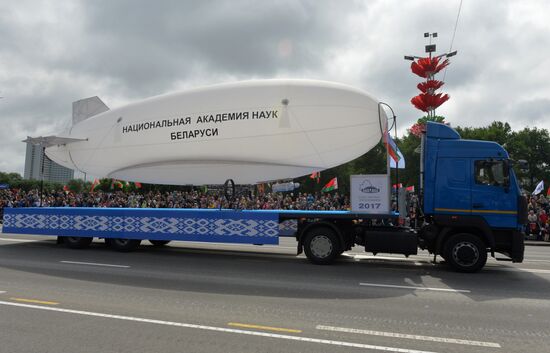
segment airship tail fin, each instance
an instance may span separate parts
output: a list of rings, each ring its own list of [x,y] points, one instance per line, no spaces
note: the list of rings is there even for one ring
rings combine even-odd
[[[108,111],[109,109],[105,103],[98,97],[94,96],[76,101],[72,103],[73,111],[72,117],[72,121],[73,125],[89,118],[98,114]]]

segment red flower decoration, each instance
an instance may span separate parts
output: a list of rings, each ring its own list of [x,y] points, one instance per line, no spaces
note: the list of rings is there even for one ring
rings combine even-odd
[[[444,82],[436,80],[427,80],[429,81],[423,82],[418,84],[417,87],[421,92],[425,93],[429,93],[433,94],[435,90],[436,90],[440,88],[444,85]]]
[[[434,110],[449,99],[449,95],[440,93],[436,94],[423,93],[419,95],[412,98],[411,103],[418,109],[427,112]]]
[[[422,134],[425,130],[425,124],[419,123],[415,123],[414,126],[413,124],[409,130],[410,133],[418,137],[421,137]]]
[[[438,57],[428,58],[420,58],[416,61],[411,64],[411,68],[412,72],[421,77],[425,78],[430,77],[434,75],[440,71],[448,65],[449,65],[449,60],[447,59],[440,63]]]

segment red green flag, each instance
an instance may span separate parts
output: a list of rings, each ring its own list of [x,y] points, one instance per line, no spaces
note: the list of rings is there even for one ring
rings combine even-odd
[[[115,189],[113,188],[117,187],[121,189],[123,188],[123,185],[121,181],[114,179],[113,180],[112,178],[111,189]]]
[[[138,182],[134,182],[135,187],[139,189],[140,188],[142,187],[142,184]]]
[[[95,179],[94,180],[94,181],[91,187],[90,193],[91,191],[92,193],[95,189],[100,183],[100,182],[97,178]]]
[[[314,172],[310,175],[310,179],[315,179],[319,184],[320,176],[320,172]]]
[[[322,188],[321,192],[327,192],[335,190],[339,189],[338,188],[338,186],[337,177],[336,177],[332,179]]]

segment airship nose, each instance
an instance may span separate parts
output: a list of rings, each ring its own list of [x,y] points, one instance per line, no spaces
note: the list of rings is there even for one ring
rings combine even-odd
[[[66,145],[56,145],[58,146],[53,146],[45,148],[45,153],[50,159],[59,164],[65,167],[76,170],[77,168],[72,161],[70,156],[69,151]]]

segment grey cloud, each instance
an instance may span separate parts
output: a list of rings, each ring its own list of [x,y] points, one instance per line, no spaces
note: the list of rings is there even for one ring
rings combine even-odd
[[[346,16],[353,12],[355,5],[343,7],[332,1],[286,1],[272,3],[247,1],[191,2],[162,2],[153,4],[147,1],[107,1],[98,6],[97,2],[87,2],[85,11],[89,16],[85,23],[90,45],[84,49],[83,55],[91,59],[81,68],[89,72],[117,78],[132,91],[143,91],[145,87],[159,88],[168,85],[175,80],[183,80],[193,74],[197,67],[209,72],[230,73],[235,76],[270,76],[282,71],[296,72],[302,69],[317,70],[323,65],[326,51],[345,39]]]
[[[198,84],[244,79],[284,76],[335,80],[363,88],[395,107],[401,132],[423,114],[408,102],[417,93],[416,84],[422,80],[412,75],[403,54],[422,54],[425,43],[422,32],[438,31],[438,53],[448,50],[459,1],[331,1],[327,0],[281,1],[128,1],[38,2],[21,0],[5,4],[0,15],[0,97],[0,122],[5,128],[0,131],[0,171],[23,171],[24,145],[18,142],[28,134],[58,132],[70,118],[71,101],[98,94],[110,106]],[[455,125],[483,126],[494,120],[509,121],[515,130],[528,126],[550,127],[548,116],[550,89],[547,81],[550,76],[550,40],[548,25],[536,15],[550,12],[546,1],[495,1],[464,1],[454,47],[459,53],[449,66],[443,91],[451,94],[451,100],[439,109]]]

